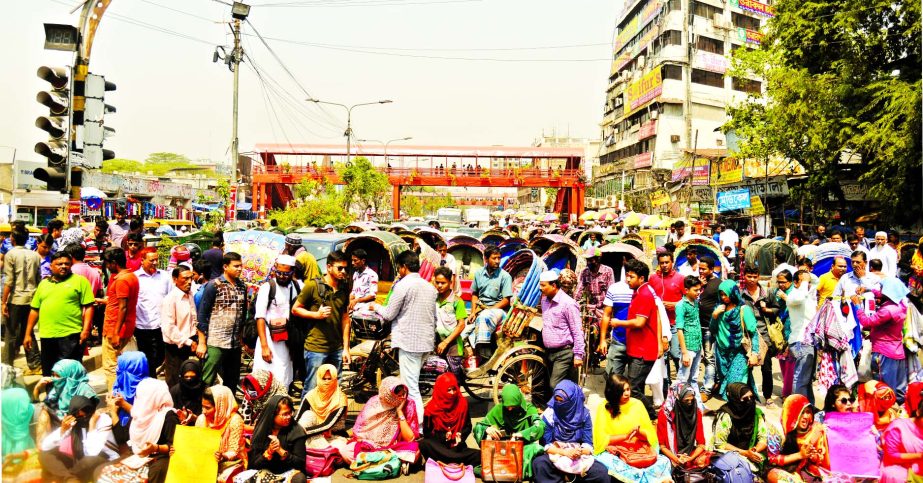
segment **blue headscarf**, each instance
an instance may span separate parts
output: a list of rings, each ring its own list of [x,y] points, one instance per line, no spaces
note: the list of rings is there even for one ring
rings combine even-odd
[[[589,413],[584,404],[584,395],[581,388],[572,381],[565,379],[556,386],[552,397],[548,404],[548,408],[554,412],[554,423],[550,426],[551,436],[549,442],[579,442],[579,432],[583,427],[585,422],[589,417]],[[560,396],[561,400],[557,401]]]
[[[133,404],[138,383],[149,376],[149,369],[148,362],[144,353],[136,351],[125,352],[119,356],[117,362],[116,379],[112,392],[120,394],[128,404]],[[119,412],[119,421],[123,426],[128,424],[131,418],[130,414],[120,409]]]
[[[910,290],[898,279],[894,277],[885,277],[881,283],[881,294],[896,304],[898,304],[906,297]]]

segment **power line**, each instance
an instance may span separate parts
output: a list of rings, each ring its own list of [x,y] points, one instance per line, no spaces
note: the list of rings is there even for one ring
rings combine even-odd
[[[109,12],[106,18],[112,18],[115,20],[158,32],[192,41],[209,45],[214,45],[214,42],[199,38],[142,21],[115,13]],[[61,0],[51,0],[55,3],[70,7],[71,5]]]
[[[178,13],[191,17],[203,20],[212,23],[222,23],[203,16],[202,16],[186,11],[178,9],[165,5],[149,0],[139,0],[145,3],[155,6]]]
[[[410,1],[390,0],[356,0],[334,1],[325,1],[284,2],[260,4],[253,6],[272,8],[321,8],[354,7],[395,6],[420,5],[428,5],[470,3],[480,2],[483,0],[414,0]]]
[[[444,52],[466,52],[489,51],[515,51],[548,50],[610,46],[610,43],[592,43],[561,45],[531,46],[515,47],[480,48],[476,47],[468,48],[397,47],[365,46],[336,44],[302,41],[265,36],[265,39],[284,43],[309,44],[312,46],[336,48],[345,48],[369,50],[400,51],[421,51]]]

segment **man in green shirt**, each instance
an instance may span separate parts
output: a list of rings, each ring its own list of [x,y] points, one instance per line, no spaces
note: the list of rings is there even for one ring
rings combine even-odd
[[[38,322],[41,341],[41,358],[43,375],[49,378],[52,374],[52,367],[58,360],[65,359],[82,360],[84,343],[89,336],[92,324],[94,296],[90,283],[86,278],[73,275],[71,271],[72,260],[66,251],[59,251],[51,256],[51,277],[44,279],[39,283],[32,300],[26,333],[23,344],[28,352],[35,343],[31,333]]]

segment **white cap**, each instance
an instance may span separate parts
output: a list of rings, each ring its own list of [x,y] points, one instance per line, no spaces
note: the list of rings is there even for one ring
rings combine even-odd
[[[553,270],[548,270],[543,272],[540,276],[540,282],[551,282],[559,280],[559,273]]]
[[[876,238],[880,236],[881,237],[887,237],[888,235],[886,232],[882,231],[878,231],[875,235]]]
[[[281,255],[276,259],[276,263],[281,265],[286,266],[294,267],[296,264],[296,260],[293,256],[289,255]]]

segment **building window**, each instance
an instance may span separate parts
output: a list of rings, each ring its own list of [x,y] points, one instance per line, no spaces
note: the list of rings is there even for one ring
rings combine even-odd
[[[693,0],[692,7],[693,15],[701,17],[708,19],[713,19],[715,14],[719,14],[722,13],[722,9],[713,6],[708,4],[703,3]]]
[[[697,35],[696,49],[703,51],[717,54],[724,55],[724,42],[721,40],[714,39],[700,35]]]
[[[724,78],[723,74],[716,73],[697,69],[692,69],[692,75],[691,82],[720,88],[724,88]]]
[[[681,1],[679,0],[669,0],[664,7],[665,12],[666,11],[676,11],[681,10]]]
[[[661,68],[662,79],[666,80],[667,79],[682,80],[682,67],[676,65],[668,64],[664,64]]]
[[[681,45],[682,41],[682,36],[681,31],[675,30],[670,30],[663,33],[660,37],[660,46],[677,45]]]
[[[760,21],[753,17],[746,15],[734,12],[732,12],[732,22],[735,27],[744,28],[756,31],[760,30]]]
[[[742,78],[732,78],[732,88],[737,91],[746,92],[752,94],[761,94],[761,82],[754,80]]]

